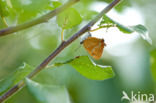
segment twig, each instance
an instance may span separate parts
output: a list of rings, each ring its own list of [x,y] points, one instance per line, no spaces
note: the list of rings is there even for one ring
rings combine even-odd
[[[60,52],[70,44],[79,37],[90,29],[90,27],[94,25],[104,14],[111,10],[114,6],[118,4],[120,0],[115,0],[110,4],[100,13],[91,21],[79,31],[76,33],[70,38],[66,41],[63,41],[60,45],[55,51],[51,53],[51,55],[46,58],[36,69],[27,76],[28,78],[32,78],[33,77],[47,66],[51,60],[55,58]],[[17,84],[7,92],[1,96],[0,101],[1,102],[2,102],[7,99],[7,98],[11,96],[24,86],[24,82],[22,80],[21,82]]]
[[[31,27],[38,24],[46,22],[53,17],[63,11],[68,8],[75,3],[79,1],[80,0],[69,0],[67,3],[58,8],[57,8],[54,10],[36,19],[25,23],[23,24],[18,24],[20,25],[10,27],[0,30],[0,36],[4,36],[18,31]]]
[[[64,30],[66,29],[62,28],[61,35],[61,41],[64,41]]]
[[[116,27],[116,25],[114,24],[108,24],[101,26],[97,28],[90,30],[90,32],[92,32],[105,28],[107,29],[111,27]]]

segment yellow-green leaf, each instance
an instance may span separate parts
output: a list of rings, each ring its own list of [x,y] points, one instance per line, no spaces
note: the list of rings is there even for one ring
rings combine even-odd
[[[114,76],[114,73],[111,66],[102,66],[93,64],[93,62],[91,62],[91,60],[86,56],[82,56],[80,57],[75,59],[68,64],[70,64],[82,75],[89,79],[96,80],[103,80],[111,78]]]
[[[33,69],[34,68],[29,65],[25,63],[24,64],[24,65],[18,68],[15,72],[11,74],[7,77],[4,79],[0,81],[0,96],[2,94],[12,87],[20,81],[24,79]]]
[[[68,29],[73,27],[81,23],[82,19],[80,15],[77,10],[73,8],[70,8],[66,10],[57,16],[57,22],[60,27],[64,29]]]

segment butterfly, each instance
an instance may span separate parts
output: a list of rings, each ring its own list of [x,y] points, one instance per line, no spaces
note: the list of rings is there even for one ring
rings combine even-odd
[[[102,56],[104,46],[106,46],[105,42],[104,44],[104,39],[100,39],[95,37],[89,37],[83,41],[83,45],[84,47],[87,51],[93,58],[97,60],[101,58],[100,57]]]

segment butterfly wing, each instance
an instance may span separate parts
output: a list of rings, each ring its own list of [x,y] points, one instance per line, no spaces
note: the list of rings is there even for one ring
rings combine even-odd
[[[83,41],[83,45],[86,50],[90,53],[91,53],[91,51],[95,48],[93,47],[97,46],[100,41],[100,40],[94,37],[89,37]]]
[[[96,59],[100,59],[101,55],[102,56],[103,49],[105,45],[105,44],[103,39],[99,39],[94,37],[88,37],[85,41],[84,39],[83,45],[84,47],[92,57]]]
[[[93,58],[98,59],[96,60],[100,59],[101,55],[102,56],[104,45],[104,43],[100,42],[102,43],[100,43],[92,50],[92,54]]]

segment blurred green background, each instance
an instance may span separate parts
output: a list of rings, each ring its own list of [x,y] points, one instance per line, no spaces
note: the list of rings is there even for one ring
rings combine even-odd
[[[112,65],[116,77],[102,81],[98,81],[90,80],[86,78],[81,75],[69,65],[65,65],[60,67],[48,69],[44,70],[36,76],[33,80],[43,84],[52,85],[64,85],[67,87],[72,103],[124,103],[121,100],[122,95],[122,91],[126,91],[129,95],[132,91],[139,92],[148,94],[150,93],[155,94],[156,66],[156,37],[155,32],[156,22],[155,18],[156,14],[156,0],[123,0],[115,9],[117,14],[121,14],[127,9],[134,9],[138,10],[141,15],[143,19],[144,25],[148,28],[150,36],[153,42],[151,46],[150,44],[140,38],[139,38],[130,44],[131,45],[130,52],[126,53],[126,55],[114,56],[107,51],[103,54],[103,58],[100,60],[95,62],[102,65]],[[7,77],[10,73],[14,72],[24,62],[30,65],[35,67],[41,63],[61,42],[60,37],[61,29],[56,22],[56,18],[52,18],[49,22],[38,25],[4,37],[0,37],[0,79]],[[7,2],[11,2],[11,6],[15,8],[14,10],[11,10],[6,18],[8,25],[15,25],[20,24],[38,17],[46,13],[52,9],[51,2],[53,0],[7,0]],[[83,18],[83,22],[80,25],[73,28],[65,31],[65,39],[69,38],[72,35],[86,24],[90,20],[98,13],[95,11],[91,11],[93,4],[97,3],[94,8],[98,7],[100,3],[110,3],[112,0],[81,0],[80,2],[73,6],[80,13]],[[57,62],[57,61],[62,62],[70,59],[76,56],[87,54],[86,53],[83,48],[79,45],[80,40],[77,40],[64,50],[52,63]],[[6,103],[41,103],[29,92],[27,87],[25,87],[9,99]],[[2,18],[0,18],[0,29],[5,28],[5,26],[2,22]],[[64,3],[68,0],[60,0],[60,2]],[[118,45],[118,49],[126,49]],[[133,22],[130,16],[128,19]],[[122,53],[124,51],[116,51]],[[77,50],[78,46],[80,48]]]

